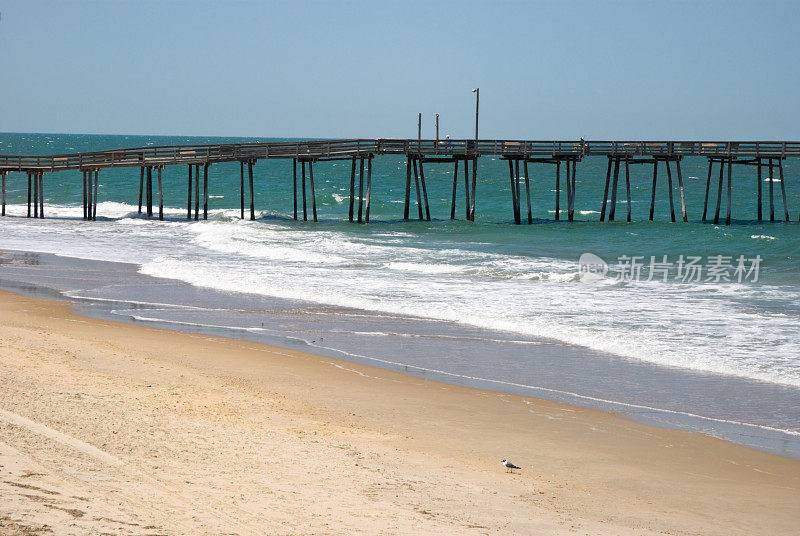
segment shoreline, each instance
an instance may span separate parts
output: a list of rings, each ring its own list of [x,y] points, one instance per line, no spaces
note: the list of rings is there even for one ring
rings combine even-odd
[[[594,353],[584,348],[542,339],[509,342],[522,336],[501,332],[479,331],[437,320],[326,306],[302,301],[224,292],[183,282],[141,274],[139,265],[38,252],[5,250],[1,284],[3,288],[31,296],[77,302],[73,310],[87,317],[185,332],[222,336],[323,355],[450,384],[538,398],[609,412],[643,423],[704,434],[768,452],[800,459],[800,438],[796,431],[746,421],[736,411],[742,398],[759,402],[765,417],[776,408],[795,408],[800,402],[796,393],[781,385],[657,366]],[[484,361],[517,367],[534,363],[537,384],[516,382],[513,376],[504,379],[493,375],[496,370],[473,366]],[[456,353],[460,360],[455,367],[430,355],[450,356]],[[397,331],[394,341],[372,331]],[[661,390],[661,399],[648,396],[649,390]],[[664,404],[685,397],[685,404]],[[210,308],[197,306],[201,303],[215,304]],[[751,402],[746,409],[751,412],[755,406]],[[497,353],[497,359],[484,358]]]
[[[0,308],[4,317],[1,371],[5,388],[0,394],[3,468],[13,468],[2,495],[15,498],[0,513],[19,522],[110,528],[110,519],[171,533],[231,530],[255,534],[264,531],[385,534],[507,533],[668,534],[793,534],[800,505],[800,461],[757,451],[699,434],[643,425],[613,414],[538,399],[445,384],[331,358],[243,341],[92,319],[73,314],[68,303],[0,292]],[[498,461],[506,457],[524,468],[519,474],[506,475]],[[119,465],[92,455],[91,447],[119,460]],[[8,412],[24,420],[9,421]],[[154,501],[166,503],[161,512]]]

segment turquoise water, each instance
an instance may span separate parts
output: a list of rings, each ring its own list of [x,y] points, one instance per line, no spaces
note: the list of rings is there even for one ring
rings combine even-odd
[[[631,166],[633,223],[625,223],[624,180],[619,191],[616,223],[598,222],[607,160],[589,157],[577,166],[576,222],[554,221],[554,165],[530,164],[534,225],[513,226],[507,163],[490,157],[479,159],[476,222],[463,222],[463,183],[459,182],[457,221],[449,221],[453,165],[430,165],[425,169],[433,222],[402,221],[406,160],[384,155],[374,160],[371,225],[347,223],[350,162],[319,163],[315,167],[319,223],[292,221],[292,161],[259,161],[254,169],[257,222],[239,221],[239,163],[210,166],[209,222],[185,222],[186,166],[169,167],[164,170],[166,222],[148,221],[136,213],[139,171],[135,168],[101,171],[97,223],[81,222],[81,175],[73,171],[45,175],[46,221],[10,217],[0,222],[0,247],[137,264],[141,273],[228,292],[240,292],[392,314],[406,314],[529,337],[543,337],[619,360],[739,378],[800,389],[800,223],[800,162],[787,161],[784,170],[791,222],[755,222],[756,169],[742,166],[734,168],[734,225],[728,227],[700,222],[707,170],[704,158],[684,158],[683,167],[689,223],[670,223],[665,168],[660,167],[655,222],[648,222],[652,166]],[[267,139],[19,134],[0,134],[0,152],[7,154],[51,154],[138,146],[272,140]],[[8,175],[9,214],[20,216],[25,212],[26,180],[22,173]],[[614,266],[624,257],[640,256],[644,265],[639,280],[618,280]],[[613,266],[604,276],[580,271],[579,259],[583,253],[595,254]],[[699,281],[679,278],[677,260],[697,256],[704,271]],[[725,273],[733,279],[708,278],[708,264],[718,255],[732,258]],[[747,269],[760,257],[759,271],[737,281],[735,268],[740,255]],[[662,261],[665,255],[672,268],[648,280],[650,260]],[[800,430],[800,416],[784,408],[781,421],[786,429]],[[783,213],[779,182],[774,182],[776,215]],[[674,197],[679,219],[679,197],[676,179]],[[767,196],[770,181],[765,171],[763,187]]]

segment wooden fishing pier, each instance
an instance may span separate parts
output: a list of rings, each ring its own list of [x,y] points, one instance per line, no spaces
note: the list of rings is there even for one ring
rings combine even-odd
[[[2,215],[6,214],[6,182],[9,171],[27,174],[28,217],[44,218],[44,174],[70,170],[81,170],[83,178],[83,219],[93,221],[97,218],[99,172],[112,168],[139,168],[139,213],[144,208],[148,217],[153,217],[156,194],[159,220],[164,218],[162,170],[167,166],[187,165],[187,219],[199,220],[202,179],[203,220],[208,218],[209,166],[226,162],[240,162],[240,217],[245,219],[245,198],[249,196],[249,219],[255,219],[253,168],[259,160],[292,160],[293,218],[317,221],[314,164],[321,161],[351,160],[348,221],[369,223],[373,159],[382,155],[402,155],[407,159],[403,218],[411,218],[413,176],[418,219],[431,221],[424,167],[433,164],[454,165],[450,218],[455,220],[459,186],[459,167],[463,168],[464,217],[474,222],[478,179],[478,158],[492,155],[508,162],[512,213],[516,224],[533,222],[528,163],[552,164],[555,174],[555,220],[561,219],[563,209],[569,222],[574,220],[577,164],[589,156],[607,157],[604,196],[599,200],[601,221],[615,221],[620,173],[624,171],[627,206],[626,220],[631,221],[630,165],[653,165],[649,220],[653,220],[659,167],[664,164],[671,222],[676,221],[673,169],[677,185],[681,220],[688,221],[681,162],[687,156],[706,157],[708,166],[702,222],[712,218],[708,210],[711,194],[716,193],[713,222],[719,223],[723,197],[726,201],[725,224],[731,224],[734,166],[757,166],[756,219],[762,220],[762,175],[765,169],[771,179],[778,172],[784,220],[790,219],[783,168],[784,159],[800,157],[800,142],[729,141],[552,141],[445,139],[427,140],[419,139],[338,139],[307,141],[147,147],[43,156],[0,156],[0,178],[2,182]],[[769,180],[769,221],[775,221],[774,181]],[[714,186],[712,174],[715,164],[719,167],[718,182]],[[562,190],[565,196],[566,208],[562,207]]]

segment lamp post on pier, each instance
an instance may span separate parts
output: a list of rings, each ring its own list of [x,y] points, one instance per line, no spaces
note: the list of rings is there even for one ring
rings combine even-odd
[[[475,124],[475,139],[477,142],[478,138],[478,128],[479,106],[479,88],[475,88],[471,91],[476,94],[476,101]]]

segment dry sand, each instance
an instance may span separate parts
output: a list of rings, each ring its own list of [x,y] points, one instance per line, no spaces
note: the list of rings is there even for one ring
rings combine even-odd
[[[69,305],[0,292],[0,534],[276,534],[585,534],[590,535],[713,534],[798,534],[800,523],[800,462],[748,449],[704,436],[638,424],[614,415],[528,398],[440,384],[328,358],[239,341],[87,319],[70,314]],[[507,475],[499,461],[506,456],[524,469]]]

